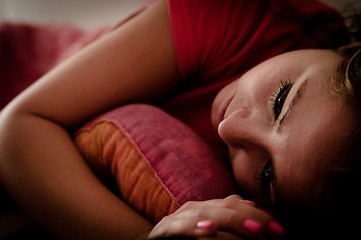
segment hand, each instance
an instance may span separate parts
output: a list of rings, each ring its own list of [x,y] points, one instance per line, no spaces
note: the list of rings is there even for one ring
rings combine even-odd
[[[193,237],[181,236],[172,236],[164,237],[152,238],[148,238],[148,240],[244,240],[246,239],[233,235],[235,234],[232,234],[224,232],[220,232],[215,235],[217,236],[209,237],[203,237],[197,238]]]
[[[271,215],[263,210],[257,208],[253,202],[245,200],[238,196],[233,195],[223,199],[217,199],[199,202],[191,201],[186,203],[178,210],[174,213],[164,218],[154,227],[149,236],[151,238],[169,236],[187,236],[197,238],[208,238],[215,237],[222,232],[228,233],[245,239],[262,237],[265,238],[269,237],[273,239],[276,237],[282,238],[284,234],[284,230]]]

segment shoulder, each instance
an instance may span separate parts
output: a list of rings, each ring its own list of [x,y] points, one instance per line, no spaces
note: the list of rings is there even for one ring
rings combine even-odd
[[[266,7],[263,1],[223,0],[225,1],[213,0],[168,0],[168,10],[177,60],[181,74],[184,78],[191,75],[207,72],[207,70],[214,70],[216,66],[220,66],[234,56],[236,50],[242,49],[243,45],[248,41],[254,31],[256,25],[263,19]]]

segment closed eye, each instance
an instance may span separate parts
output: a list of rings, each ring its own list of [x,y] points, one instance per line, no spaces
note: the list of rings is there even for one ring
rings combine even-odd
[[[282,111],[284,104],[291,89],[293,85],[294,84],[289,81],[288,80],[284,82],[284,81],[281,82],[281,86],[274,92],[273,93],[270,100],[271,102],[271,108],[273,112],[274,116],[274,118],[276,121],[279,117]]]
[[[257,175],[256,177],[261,187],[261,196],[265,201],[270,202],[271,200],[271,190],[273,182],[274,177],[272,161],[270,158],[263,167],[256,173]]]

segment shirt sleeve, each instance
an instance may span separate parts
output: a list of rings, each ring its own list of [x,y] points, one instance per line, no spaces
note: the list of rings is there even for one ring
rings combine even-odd
[[[214,0],[169,0],[169,10],[173,34],[176,55],[181,74],[185,78],[191,75],[198,75],[209,71],[214,72],[219,71],[222,67],[232,56],[235,48],[241,49],[246,44],[252,34],[253,30],[258,24],[264,13],[264,7],[257,1],[250,1],[228,0],[224,1]]]
[[[264,60],[278,54],[288,51],[303,48],[330,48],[336,35],[339,45],[347,42],[348,40],[343,21],[335,10],[319,2],[312,0],[298,1],[294,0],[282,1],[275,0],[265,1],[230,0],[168,0],[169,12],[178,67],[183,79],[197,79],[197,83],[222,80],[234,77]]]

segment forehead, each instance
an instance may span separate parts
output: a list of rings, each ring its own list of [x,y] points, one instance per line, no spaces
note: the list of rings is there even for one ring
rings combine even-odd
[[[273,84],[278,81],[290,79],[294,83],[300,79],[301,75],[315,75],[316,79],[327,78],[327,80],[324,79],[325,82],[329,82],[331,72],[335,72],[337,66],[341,58],[336,52],[331,50],[310,49],[308,50],[299,50],[285,53],[274,57],[258,65],[245,74],[255,79],[262,78],[262,83],[268,83]],[[269,86],[263,84],[266,90]],[[253,83],[256,84],[253,80],[249,84]]]
[[[304,50],[298,50],[285,53],[272,58],[263,63],[266,65],[271,64],[281,64],[276,67],[289,70],[290,68],[294,69],[303,70],[304,67],[309,67],[316,66],[314,67],[327,66],[331,62],[338,62],[341,58],[339,54],[334,51],[330,50],[316,49],[308,49]]]

